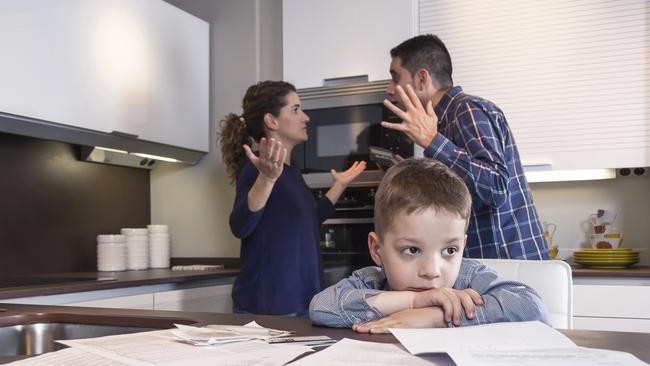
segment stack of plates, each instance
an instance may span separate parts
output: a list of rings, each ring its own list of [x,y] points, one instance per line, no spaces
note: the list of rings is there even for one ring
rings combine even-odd
[[[168,227],[167,225],[148,225],[149,239],[149,258],[150,268],[170,268],[170,239]]]
[[[574,253],[575,262],[584,266],[594,268],[625,268],[639,262],[639,252],[635,250],[627,248],[609,249],[594,249],[588,248]]]

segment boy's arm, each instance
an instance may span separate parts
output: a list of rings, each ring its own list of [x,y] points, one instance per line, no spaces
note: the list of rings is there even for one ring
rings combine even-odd
[[[441,328],[448,327],[444,312],[441,307],[435,306],[422,308],[410,309],[399,311],[375,321],[357,324],[353,325],[352,329],[357,332],[362,333],[387,333],[389,328]]]
[[[475,264],[469,273],[470,287],[477,291],[482,297],[484,304],[476,307],[476,313],[474,319],[469,319],[463,314],[461,322],[462,326],[502,322],[525,321],[538,320],[550,325],[548,311],[540,296],[531,288],[523,283],[499,279],[495,271],[481,264]]]
[[[354,324],[378,319],[384,316],[382,312],[368,304],[366,299],[384,292],[380,289],[384,282],[385,278],[379,267],[367,267],[356,271],[349,277],[340,281],[336,284],[331,286],[314,296],[309,307],[310,318],[314,324],[332,327],[349,328]]]

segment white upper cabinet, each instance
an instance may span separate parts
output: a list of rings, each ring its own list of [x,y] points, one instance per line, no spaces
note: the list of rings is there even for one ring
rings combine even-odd
[[[648,55],[648,0],[608,1],[581,0],[515,1],[504,0],[466,1],[420,0],[419,33],[435,33],[446,43],[453,61],[453,83],[462,86],[467,93],[486,98],[496,103],[504,112],[516,139],[523,164],[548,165],[555,169],[618,168],[650,165],[650,126],[648,122],[650,66]]]
[[[323,79],[367,75],[370,81],[389,79],[390,49],[416,34],[417,26],[417,0],[328,0],[283,0],[283,65],[284,79],[299,88],[323,86]]]
[[[202,151],[209,151],[209,24],[161,0],[4,0],[0,6],[0,43],[4,52],[0,62],[0,112],[14,114],[109,133],[115,131],[136,135],[139,139]]]

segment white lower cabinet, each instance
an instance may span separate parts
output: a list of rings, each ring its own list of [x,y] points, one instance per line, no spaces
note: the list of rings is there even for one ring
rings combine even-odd
[[[650,286],[620,285],[574,285],[574,329],[638,332],[650,333],[650,306],[648,306],[650,299]]]
[[[154,310],[161,310],[184,311],[207,312],[232,313],[232,302],[231,298],[232,284],[212,286],[159,292],[154,293]]]
[[[92,307],[111,308],[133,309],[154,310],[154,293],[149,293],[147,294],[142,294],[126,296],[113,297],[102,299],[70,303],[62,304],[68,306]]]

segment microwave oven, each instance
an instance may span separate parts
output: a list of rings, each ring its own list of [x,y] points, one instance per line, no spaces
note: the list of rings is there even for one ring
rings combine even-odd
[[[309,138],[307,142],[296,146],[293,153],[293,158],[304,175],[329,173],[331,169],[343,171],[350,167],[354,161],[362,160],[367,162],[366,174],[375,171],[381,171],[380,167],[370,160],[370,146],[378,146],[389,150],[405,158],[413,156],[413,142],[402,132],[381,127],[381,121],[398,123],[402,121],[383,105],[387,81],[349,86],[327,87],[304,89],[298,91],[304,111],[310,118],[307,128]]]

